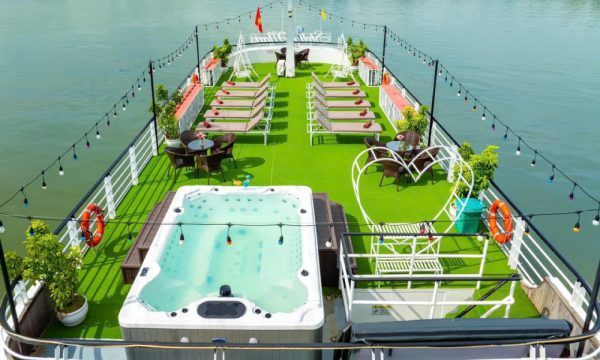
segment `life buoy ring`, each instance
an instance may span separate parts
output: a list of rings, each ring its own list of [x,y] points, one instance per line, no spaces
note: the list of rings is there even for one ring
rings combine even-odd
[[[199,82],[199,78],[198,74],[194,73],[192,76],[191,80],[193,84],[198,84]]]
[[[387,85],[389,84],[391,80],[389,75],[386,71],[383,75],[383,77],[382,81],[383,85]]]
[[[511,240],[513,228],[512,221],[512,216],[509,208],[504,202],[500,200],[496,200],[491,206],[489,210],[489,226],[492,237],[500,244],[508,243]],[[504,231],[502,234],[500,231],[497,222],[497,213],[498,209],[502,215],[504,219],[503,224]]]
[[[101,241],[104,233],[105,225],[102,209],[96,204],[90,203],[83,212],[81,220],[81,228],[82,236],[86,243],[90,247],[94,247],[98,245]],[[92,238],[92,234],[90,230],[90,221],[92,214],[96,214],[95,224],[96,222],[96,233]]]

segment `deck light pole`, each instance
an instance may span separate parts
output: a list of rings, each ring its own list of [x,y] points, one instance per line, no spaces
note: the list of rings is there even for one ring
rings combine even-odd
[[[383,41],[382,62],[382,66],[381,77],[380,81],[383,82],[383,75],[385,68],[385,54],[386,50],[387,30],[387,25],[384,25],[383,28],[383,32],[384,36]]]
[[[158,148],[159,144],[158,137],[157,120],[158,122],[156,111],[156,101],[155,97],[154,78],[154,71],[153,64],[152,60],[150,60],[149,65],[149,73],[151,89],[152,101],[152,106],[154,121],[154,129],[156,138],[155,138],[157,146]]]
[[[431,103],[430,116],[427,145],[431,147],[431,140],[433,127],[434,117],[434,110],[436,93],[437,83],[438,72],[439,60],[435,60],[434,78],[433,83],[432,99]]]
[[[200,62],[199,45],[198,26],[195,26],[195,33],[196,49],[197,61],[197,65],[198,77],[200,74]]]
[[[19,321],[17,313],[9,276],[4,252],[1,239],[0,240],[0,263],[4,285],[5,285],[5,289],[8,300],[12,318],[14,326],[14,330],[18,335],[20,332]]]
[[[600,262],[599,260],[595,278],[594,285],[592,290],[585,320],[582,329],[582,334],[589,330],[593,314],[597,304],[598,300],[598,296],[600,285]],[[581,341],[579,345],[576,356],[578,358],[582,356],[585,348],[586,341]]]

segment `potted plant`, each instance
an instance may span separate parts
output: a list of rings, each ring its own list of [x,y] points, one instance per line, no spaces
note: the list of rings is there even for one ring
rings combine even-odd
[[[26,233],[25,246],[26,256],[22,257],[15,252],[7,252],[7,263],[12,276],[21,275],[23,279],[33,282],[42,281],[48,292],[50,299],[54,304],[58,319],[66,326],[75,326],[84,321],[88,311],[88,305],[86,297],[76,293],[79,281],[77,273],[82,263],[82,255],[79,246],[73,246],[63,252],[64,246],[55,235],[50,232],[48,226],[40,220],[32,220],[31,224]]]
[[[352,66],[357,66],[360,58],[364,57],[366,52],[368,48],[367,44],[361,39],[358,43],[354,43],[352,37],[347,37],[347,52]]]
[[[213,57],[221,59],[221,65],[222,67],[226,67],[228,63],[230,54],[232,53],[232,47],[228,39],[224,39],[223,44],[223,45],[219,47],[220,46],[214,45],[213,48]]]
[[[156,107],[157,123],[163,131],[165,135],[165,141],[168,147],[180,147],[181,145],[179,138],[180,133],[179,128],[179,122],[175,115],[178,106],[182,103],[183,99],[182,95],[180,91],[175,91],[170,97],[166,85],[158,84],[156,91],[156,96],[157,102]],[[150,104],[150,112],[152,112],[152,104]]]
[[[475,154],[470,144],[465,142],[459,147],[459,154],[470,167],[470,169],[463,164],[454,168],[454,178],[457,179],[459,171],[462,169],[462,176],[470,180],[472,172],[474,181],[471,193],[471,198],[466,198],[469,193],[469,186],[463,182],[459,183],[456,190],[457,195],[460,199],[454,204],[454,210],[457,211],[464,208],[456,224],[457,230],[462,233],[472,233],[478,230],[481,213],[485,208],[482,202],[477,198],[482,191],[488,189],[494,176],[495,169],[498,167],[499,160],[497,150],[499,146],[489,145],[479,154]]]
[[[429,120],[427,116],[428,107],[424,105],[419,107],[419,111],[414,110],[411,106],[405,106],[402,111],[403,118],[397,121],[396,125],[398,132],[407,131],[413,131],[417,133],[420,137],[424,136],[426,131],[427,131]]]

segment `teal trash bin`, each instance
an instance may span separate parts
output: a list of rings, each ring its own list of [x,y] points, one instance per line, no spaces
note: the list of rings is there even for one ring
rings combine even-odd
[[[469,233],[477,233],[479,229],[479,226],[482,212],[485,208],[483,202],[478,199],[468,198],[470,199],[461,199],[456,201],[457,211],[457,215],[461,210],[464,206],[464,210],[460,215],[455,224],[455,227],[458,232],[462,234]]]

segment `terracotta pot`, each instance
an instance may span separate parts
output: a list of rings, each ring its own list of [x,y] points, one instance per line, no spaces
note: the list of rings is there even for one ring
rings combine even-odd
[[[68,327],[73,327],[78,325],[82,323],[85,319],[88,312],[88,305],[87,298],[82,295],[78,295],[84,297],[84,304],[78,309],[72,312],[68,313],[62,313],[57,311],[57,317],[60,322],[64,325]]]

